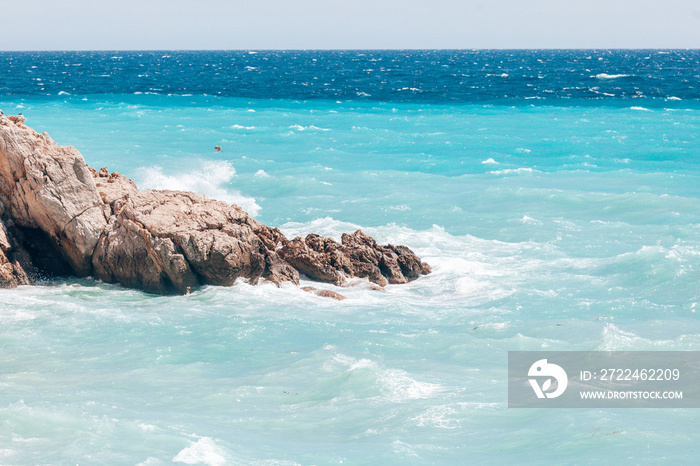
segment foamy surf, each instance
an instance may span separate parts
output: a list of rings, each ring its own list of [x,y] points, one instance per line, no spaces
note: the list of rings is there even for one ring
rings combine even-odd
[[[211,198],[232,204],[236,204],[253,216],[257,216],[260,212],[261,208],[252,197],[245,196],[238,191],[226,186],[231,183],[236,175],[236,171],[231,163],[226,161],[211,161],[205,160],[195,164],[198,168],[185,173],[166,174],[163,168],[158,165],[142,168],[135,180],[139,189],[161,189],[190,191],[205,194]]]
[[[578,463],[582,460],[624,463],[672,462],[691,465],[698,456],[697,414],[691,410],[657,410],[650,430],[649,413],[638,410],[585,410],[553,416],[546,410],[507,409],[507,352],[515,350],[692,350],[699,347],[697,279],[700,263],[698,91],[687,70],[698,69],[698,51],[467,51],[118,52],[5,54],[0,66],[15,85],[4,90],[0,109],[23,114],[62,144],[76,145],[91,166],[108,166],[146,186],[193,189],[230,202],[246,196],[268,225],[280,227],[288,237],[316,232],[336,238],[360,228],[383,244],[406,244],[434,269],[431,274],[378,292],[362,279],[341,287],[302,279],[301,285],[336,291],[348,299],[336,302],[290,285],[236,283],[231,287],[206,286],[186,296],[155,296],[91,280],[45,280],[43,285],[0,291],[0,420],[0,464],[19,464],[222,464],[443,464]],[[544,438],[557,448],[530,448]],[[29,70],[42,81],[21,79]],[[191,70],[211,70],[187,80]]]
[[[195,442],[191,442],[189,446],[180,451],[171,461],[175,463],[192,464],[203,464],[209,466],[223,466],[227,464],[227,460],[225,456],[225,452],[209,437],[202,437]]]

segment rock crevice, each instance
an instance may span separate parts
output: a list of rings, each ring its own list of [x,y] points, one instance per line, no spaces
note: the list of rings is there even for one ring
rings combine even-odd
[[[33,283],[39,276],[61,274],[88,276],[157,294],[187,293],[204,284],[231,286],[239,277],[254,283],[261,281],[298,284],[300,274],[314,280],[341,285],[353,278],[366,278],[380,286],[405,283],[431,271],[407,246],[378,245],[375,240],[359,230],[351,234],[343,234],[341,242],[314,234],[289,240],[277,229],[261,224],[237,206],[210,199],[203,195],[184,191],[139,191],[133,182],[121,174],[89,168],[80,153],[71,146],[59,146],[45,133],[39,134],[25,125],[23,116],[0,115],[0,286],[11,287]]]

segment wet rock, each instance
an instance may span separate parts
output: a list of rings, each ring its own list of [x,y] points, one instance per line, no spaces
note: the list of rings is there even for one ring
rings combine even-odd
[[[26,252],[21,249],[14,238],[8,231],[3,222],[0,222],[0,288],[14,288],[20,285],[26,285],[30,284],[30,280],[25,268],[31,267],[31,261]]]
[[[309,286],[305,286],[301,288],[303,291],[310,292],[318,296],[322,297],[326,297],[334,299],[341,301],[347,298],[343,295],[339,293],[329,290],[319,290],[314,287]]]

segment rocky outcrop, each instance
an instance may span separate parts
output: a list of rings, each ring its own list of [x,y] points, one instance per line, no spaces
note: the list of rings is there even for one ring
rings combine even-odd
[[[92,252],[106,224],[106,220],[103,214],[103,203],[97,192],[94,180],[82,156],[75,148],[68,146],[59,146],[45,133],[39,134],[24,125],[24,118],[20,116],[0,116],[0,201],[3,218],[10,218],[19,228],[40,230],[61,254],[76,275],[86,276],[92,273]]]
[[[344,233],[341,243],[314,234],[289,240],[277,229],[265,226],[239,208],[195,193],[175,191],[139,191],[133,182],[120,174],[89,168],[76,148],[59,146],[45,133],[39,134],[25,125],[22,117],[0,115],[0,218],[6,222],[0,230],[0,284],[11,286],[26,284],[43,275],[93,275],[101,280],[160,294],[189,292],[203,284],[230,286],[240,277],[256,284],[261,280],[279,284],[284,282],[299,283],[299,273],[315,280],[341,285],[351,278],[366,278],[379,285],[405,283],[431,271],[405,246],[380,245],[359,230],[350,235]],[[328,297],[334,292],[318,293]],[[5,226],[12,225],[12,234]]]
[[[325,238],[312,233],[305,238],[298,237],[286,243],[279,251],[279,255],[301,273],[312,279],[342,285],[349,278],[367,278],[372,282],[384,287],[387,283],[402,284],[417,278],[421,275],[430,273],[430,266],[422,261],[406,246],[378,245],[373,238],[358,230],[352,234],[343,234],[340,244],[331,238]]]
[[[112,216],[95,250],[93,261],[96,277],[109,282],[115,282],[153,292],[169,292],[186,293],[201,283],[229,286],[240,276],[254,283],[261,277],[275,282],[290,281],[298,284],[298,272],[279,259],[273,249],[267,247],[253,229],[263,227],[238,207],[210,199],[200,194],[172,191],[144,191],[115,203],[116,214]]]

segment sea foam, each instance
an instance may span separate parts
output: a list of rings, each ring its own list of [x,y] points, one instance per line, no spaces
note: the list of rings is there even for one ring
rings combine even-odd
[[[210,466],[222,466],[227,464],[224,451],[216,445],[212,439],[208,437],[203,437],[195,442],[191,442],[191,444],[178,453],[172,460],[174,463],[195,464],[204,464]]]
[[[233,180],[236,175],[235,169],[231,163],[226,161],[218,161],[204,160],[196,164],[198,168],[184,173],[166,174],[163,168],[157,165],[146,167],[140,170],[140,175],[135,179],[139,189],[162,189],[191,191],[204,194],[214,199],[238,205],[252,216],[257,216],[260,212],[261,208],[252,197],[245,196],[238,191],[227,186]]]
[[[614,74],[600,73],[595,76],[595,77],[602,80],[615,79],[624,77],[628,77],[631,75],[627,74]]]

